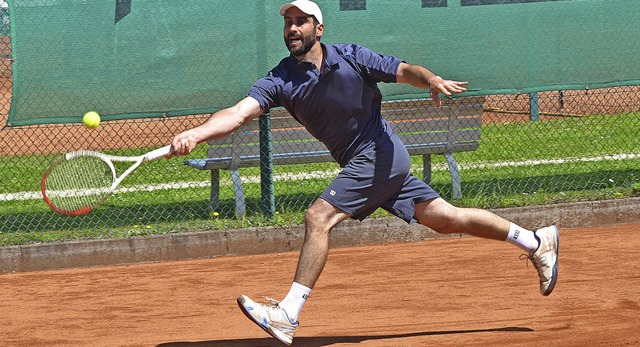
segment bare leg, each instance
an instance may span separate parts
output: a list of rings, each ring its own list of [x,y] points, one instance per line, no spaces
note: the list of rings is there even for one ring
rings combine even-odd
[[[330,233],[334,226],[350,217],[350,215],[334,207],[322,199],[318,199],[309,209],[305,215],[305,236],[299,259],[294,281],[303,285],[309,288],[313,288],[325,265],[328,255]]]
[[[311,291],[322,271],[327,259],[329,247],[329,238],[332,228],[342,221],[350,217],[350,215],[334,207],[322,199],[318,199],[309,209],[305,215],[305,236],[299,259],[294,282],[289,293],[281,303],[273,300],[266,304],[256,302],[244,295],[238,297],[237,302],[243,313],[251,320],[274,337],[288,345],[290,345],[299,325],[297,318]]]
[[[505,240],[509,237],[509,228],[514,224],[488,211],[470,208],[458,208],[440,198],[416,205],[415,218],[422,224],[440,233],[462,233],[488,239]],[[558,275],[558,260],[559,236],[557,227],[553,225],[548,227],[537,229],[534,233],[522,228],[520,236],[526,238],[533,238],[533,245],[521,248],[529,250],[527,258],[531,260],[538,272],[539,277],[540,291],[544,296],[550,295],[554,289]],[[509,242],[513,242],[513,236]]]
[[[510,222],[503,218],[491,212],[484,210],[472,208],[459,208],[452,205],[441,198],[438,198],[433,200],[417,204],[415,211],[415,217],[419,223],[424,225],[440,233],[448,234],[453,233],[462,233],[483,238],[492,239],[503,241],[507,238],[510,226]]]

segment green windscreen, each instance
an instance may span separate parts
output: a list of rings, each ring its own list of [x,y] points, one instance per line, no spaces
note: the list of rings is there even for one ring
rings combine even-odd
[[[253,0],[14,0],[9,3],[13,56],[13,91],[8,125],[78,122],[86,111],[96,110],[107,120],[207,113],[232,105],[244,96],[253,83],[288,54],[282,38],[282,19],[278,12],[283,1]],[[640,0],[318,0],[324,14],[325,32],[324,43],[352,42],[366,46],[380,53],[394,55],[408,62],[423,65],[446,78],[469,81],[469,94],[522,93],[546,90],[577,89],[640,84]],[[429,95],[424,91],[408,86],[388,84],[381,87],[388,99]]]

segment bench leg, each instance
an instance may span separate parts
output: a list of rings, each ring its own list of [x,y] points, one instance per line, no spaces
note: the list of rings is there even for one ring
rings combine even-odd
[[[211,186],[210,199],[209,206],[212,212],[217,211],[219,204],[219,198],[220,182],[219,171],[220,170],[216,169],[211,170]]]
[[[245,216],[246,211],[245,194],[243,188],[241,177],[237,168],[233,169],[230,169],[231,178],[233,183],[234,188],[234,192],[236,199],[236,215],[241,218]]]
[[[423,181],[428,184],[432,183],[431,182],[431,155],[429,154],[424,154],[423,157]]]
[[[462,197],[461,188],[461,179],[459,173],[458,165],[452,153],[443,153],[447,161],[451,175],[452,179],[453,198],[458,199]]]

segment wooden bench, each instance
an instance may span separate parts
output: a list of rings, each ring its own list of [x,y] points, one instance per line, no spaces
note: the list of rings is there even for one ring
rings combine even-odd
[[[312,137],[296,120],[283,110],[272,110],[270,115],[264,115],[244,125],[236,132],[224,138],[208,142],[207,158],[186,160],[185,164],[198,169],[211,171],[210,208],[215,211],[219,205],[220,170],[230,170],[236,201],[236,214],[243,217],[246,211],[245,196],[239,169],[243,167],[261,167],[261,188],[263,212],[268,215],[273,215],[275,208],[275,201],[273,183],[273,166],[277,165],[328,162],[334,161],[323,144]],[[445,156],[452,179],[453,198],[461,198],[461,181],[457,163],[453,155],[454,152],[472,151],[478,148],[480,138],[484,97],[466,97],[462,98],[443,100],[443,108],[435,108],[432,102],[427,100],[417,100],[386,102],[382,104],[382,113],[405,144],[410,154],[423,156],[423,180],[429,184],[431,180],[431,154],[441,154]]]

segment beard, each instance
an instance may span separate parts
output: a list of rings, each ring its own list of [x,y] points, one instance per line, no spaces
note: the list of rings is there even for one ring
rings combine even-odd
[[[314,45],[317,42],[316,31],[315,27],[313,31],[310,35],[300,37],[301,41],[301,45],[297,48],[292,48],[288,39],[295,35],[289,35],[289,37],[285,37],[285,43],[288,49],[293,56],[297,57],[302,56],[309,52]]]

